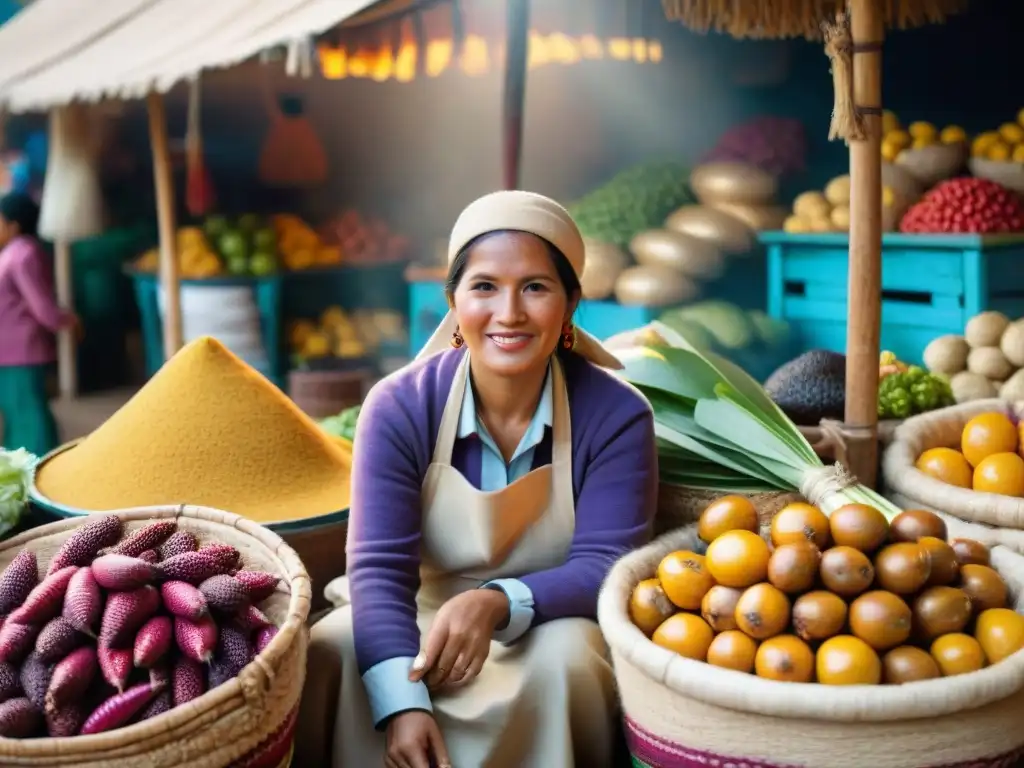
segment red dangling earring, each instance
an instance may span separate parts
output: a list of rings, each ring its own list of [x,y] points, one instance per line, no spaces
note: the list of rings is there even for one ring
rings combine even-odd
[[[576,342],[576,335],[575,330],[572,324],[567,324],[562,327],[561,346],[566,350],[570,350],[574,349]]]
[[[461,348],[464,344],[464,339],[458,328],[453,332],[450,343],[453,348]]]

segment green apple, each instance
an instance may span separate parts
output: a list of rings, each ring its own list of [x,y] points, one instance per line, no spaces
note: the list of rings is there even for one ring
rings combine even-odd
[[[250,268],[253,274],[259,276],[265,276],[274,273],[277,269],[277,260],[274,254],[266,251],[257,251],[252,257],[250,264]]]

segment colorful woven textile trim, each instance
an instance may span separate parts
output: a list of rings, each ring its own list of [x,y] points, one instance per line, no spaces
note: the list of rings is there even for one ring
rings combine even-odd
[[[294,743],[294,734],[298,710],[297,705],[279,728],[271,734],[257,748],[234,764],[231,768],[288,768],[291,762]]]
[[[798,768],[790,764],[777,764],[739,757],[732,757],[692,749],[670,742],[647,731],[626,716],[625,721],[626,738],[632,760],[632,768]],[[921,768],[1018,768],[1024,765],[1024,746],[1005,755],[940,766],[921,766]]]

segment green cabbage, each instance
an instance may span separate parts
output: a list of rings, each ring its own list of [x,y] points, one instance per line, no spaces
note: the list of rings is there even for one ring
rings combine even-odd
[[[0,536],[17,526],[25,509],[38,458],[24,449],[0,450]]]

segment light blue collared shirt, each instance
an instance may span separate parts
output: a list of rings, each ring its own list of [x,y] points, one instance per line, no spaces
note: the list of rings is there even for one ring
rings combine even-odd
[[[474,436],[481,441],[481,491],[495,491],[506,487],[531,471],[536,448],[544,439],[546,430],[553,424],[553,380],[549,369],[536,411],[510,461],[506,463],[500,450],[479,417],[467,367],[467,381],[460,412],[457,438],[464,439]],[[367,691],[374,723],[380,729],[392,715],[411,710],[432,711],[429,693],[424,682],[411,683],[407,678],[414,658],[397,657],[383,661],[366,671],[362,678]],[[534,618],[534,603],[532,591],[521,581],[512,577],[485,582],[481,587],[503,591],[509,601],[510,613],[508,624],[494,633],[494,639],[505,644],[513,643],[528,631]]]

